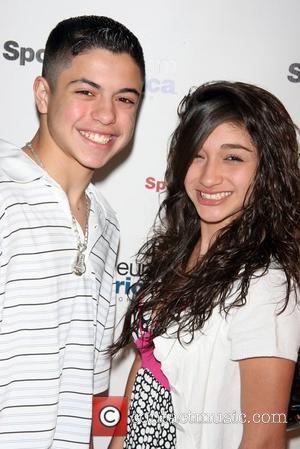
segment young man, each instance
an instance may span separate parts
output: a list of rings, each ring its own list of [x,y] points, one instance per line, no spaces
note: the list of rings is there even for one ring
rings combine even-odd
[[[137,38],[125,27],[109,18],[92,16],[84,16],[65,20],[58,24],[51,33],[47,41],[42,75],[35,80],[34,87],[35,98],[41,125],[32,140],[21,149],[1,140],[0,147],[0,407],[0,447],[7,449],[83,449],[89,447],[91,430],[92,396],[106,391],[108,387],[110,362],[105,350],[112,340],[115,308],[113,286],[114,269],[118,245],[118,224],[114,212],[91,183],[94,171],[102,167],[131,140],[144,83],[145,73],[143,53]]]

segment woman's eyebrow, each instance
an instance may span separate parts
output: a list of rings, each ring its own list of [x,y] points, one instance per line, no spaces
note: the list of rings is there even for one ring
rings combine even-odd
[[[243,149],[249,152],[250,152],[254,151],[250,148],[243,145],[239,143],[224,143],[226,144],[222,144],[220,148],[223,149]]]

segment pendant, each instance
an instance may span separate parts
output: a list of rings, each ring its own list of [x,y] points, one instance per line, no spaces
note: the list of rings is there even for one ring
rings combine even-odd
[[[78,276],[80,276],[85,273],[86,269],[85,260],[85,256],[83,252],[83,251],[78,250],[78,251],[75,263],[73,267],[73,273]]]

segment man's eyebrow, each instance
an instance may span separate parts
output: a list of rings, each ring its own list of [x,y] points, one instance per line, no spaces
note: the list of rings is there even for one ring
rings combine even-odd
[[[101,85],[92,81],[88,79],[82,78],[74,80],[72,80],[69,84],[69,85],[77,83],[82,83],[87,84],[96,89],[99,90],[101,89]],[[139,97],[140,96],[140,92],[136,89],[134,88],[126,87],[121,89],[116,93],[132,93],[138,96]]]
[[[227,144],[222,144],[220,148],[223,149],[243,149],[249,152],[252,152],[253,150],[251,148],[243,146],[242,144],[238,143],[225,143]]]
[[[90,80],[84,78],[80,78],[80,79],[73,80],[69,82],[69,85],[77,83],[82,83],[87,84],[94,88],[99,89],[102,87],[98,84]]]
[[[119,90],[118,93],[132,93],[138,95],[136,96],[140,96],[141,93],[136,89],[134,88],[123,88]]]

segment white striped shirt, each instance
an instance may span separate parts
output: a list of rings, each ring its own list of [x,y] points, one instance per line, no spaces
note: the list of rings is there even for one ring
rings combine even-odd
[[[113,287],[114,270],[119,239],[118,223],[114,212],[91,184],[86,190],[91,202],[90,210],[88,247],[86,253],[86,272],[81,277],[71,273],[77,250],[77,240],[72,225],[72,219],[67,197],[63,189],[26,155],[23,151],[4,141],[0,141],[0,449],[87,449],[89,445],[92,411],[92,395],[104,391],[108,388],[110,361],[104,350],[112,341],[115,310]]]

